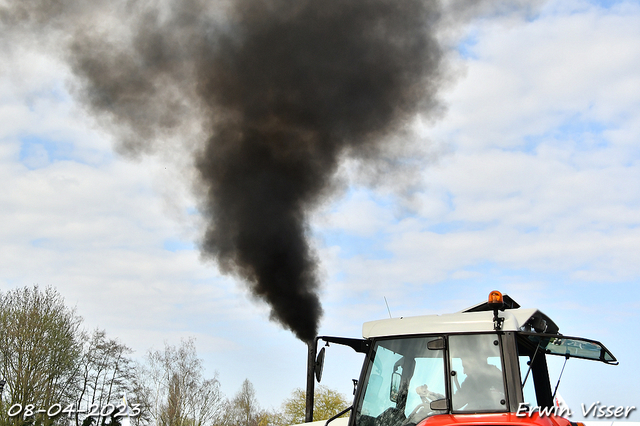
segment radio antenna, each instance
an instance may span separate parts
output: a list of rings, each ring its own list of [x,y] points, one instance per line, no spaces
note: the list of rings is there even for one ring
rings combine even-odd
[[[389,307],[386,297],[387,296],[383,296],[385,301],[386,306],[389,314],[389,317],[392,318],[392,317]]]

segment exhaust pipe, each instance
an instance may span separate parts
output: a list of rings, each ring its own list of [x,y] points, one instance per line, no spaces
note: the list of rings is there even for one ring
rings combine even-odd
[[[315,381],[316,356],[318,336],[314,340],[308,343],[308,354],[307,377],[306,395],[305,418],[305,422],[313,422],[314,393]]]

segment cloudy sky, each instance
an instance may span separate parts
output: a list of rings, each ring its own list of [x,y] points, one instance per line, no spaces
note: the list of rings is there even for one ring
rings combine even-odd
[[[579,412],[581,402],[640,406],[640,342],[640,113],[640,4],[636,1],[555,1],[549,1],[534,14],[494,14],[476,19],[455,34],[442,35],[454,45],[450,52],[451,78],[440,94],[445,110],[437,121],[418,123],[420,158],[410,173],[389,172],[372,182],[346,162],[340,170],[348,186],[317,209],[312,216],[313,244],[321,261],[323,317],[319,334],[359,337],[363,321],[388,317],[385,297],[393,317],[453,312],[482,301],[494,288],[509,294],[523,306],[539,308],[555,320],[563,333],[601,340],[621,361],[616,367],[572,359],[566,367],[559,391],[572,409]],[[250,297],[241,282],[220,274],[215,265],[201,260],[196,243],[202,223],[183,165],[189,160],[158,155],[132,159],[113,152],[114,140],[73,100],[73,75],[64,63],[31,45],[2,42],[0,65],[0,280],[0,291],[29,285],[54,286],[84,319],[87,328],[99,327],[136,351],[136,356],[193,335],[210,377],[217,371],[225,394],[232,396],[246,377],[253,382],[262,406],[277,408],[295,387],[304,387],[306,347],[269,319],[269,309]],[[362,359],[348,349],[332,347],[328,354],[324,383],[348,395]],[[551,374],[554,385],[560,366],[552,366]],[[629,420],[640,421],[637,410]]]

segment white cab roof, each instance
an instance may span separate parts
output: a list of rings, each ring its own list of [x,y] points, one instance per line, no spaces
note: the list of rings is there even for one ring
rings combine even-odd
[[[389,336],[421,334],[444,333],[483,332],[490,332],[494,330],[492,311],[468,312],[463,311],[451,314],[433,315],[401,318],[395,318],[366,322],[363,326],[363,338],[371,338]],[[520,331],[527,321],[536,314],[545,318],[549,318],[536,309],[509,309],[499,312],[499,316],[505,318],[501,331]]]

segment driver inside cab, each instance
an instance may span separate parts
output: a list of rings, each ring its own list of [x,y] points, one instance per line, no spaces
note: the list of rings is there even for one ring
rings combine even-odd
[[[453,391],[452,402],[454,411],[500,411],[504,409],[505,401],[504,382],[502,372],[495,364],[500,365],[500,358],[498,348],[492,335],[469,335],[463,336],[465,341],[451,342],[461,344],[452,360],[457,361],[456,365],[462,365],[462,373],[466,376],[461,384],[458,377],[460,372],[452,370]]]

